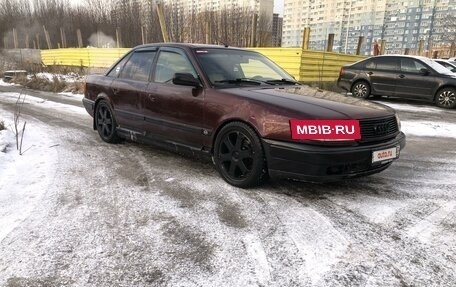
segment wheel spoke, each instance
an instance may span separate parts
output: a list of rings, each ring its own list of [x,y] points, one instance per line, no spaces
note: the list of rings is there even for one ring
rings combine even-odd
[[[245,150],[241,150],[239,154],[239,156],[240,160],[247,159],[253,158],[252,157],[252,156],[249,149]]]
[[[103,125],[102,132],[104,136],[108,136],[110,134],[110,130],[107,125]]]
[[[236,163],[235,163],[232,161],[231,160],[229,169],[228,171],[229,175],[233,177],[234,179],[235,175]]]
[[[231,139],[228,136],[224,139],[223,143],[228,150],[229,152],[233,151],[234,147],[230,140]]]
[[[244,138],[244,136],[238,132],[236,132],[236,133],[235,150],[239,151],[241,149],[241,145]]]
[[[230,153],[222,153],[224,154],[220,154],[220,158],[221,162],[224,162],[231,161],[232,157]]]
[[[238,166],[242,173],[242,175],[246,175],[249,171],[249,170],[245,165],[243,161],[239,161],[238,164]]]

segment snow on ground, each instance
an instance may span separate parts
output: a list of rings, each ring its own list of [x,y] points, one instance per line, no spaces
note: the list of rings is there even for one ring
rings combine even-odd
[[[86,111],[82,106],[80,107],[59,103],[36,97],[28,95],[25,95],[24,104],[26,105],[39,106],[40,108],[44,108],[50,110],[54,110],[56,109],[60,111],[65,111],[67,112],[88,115]],[[15,103],[20,95],[22,100],[24,98],[24,94],[14,93],[9,92],[5,93],[1,93],[2,98],[6,99],[9,103]],[[76,95],[71,95],[71,97],[78,98],[82,99],[82,95]],[[67,96],[69,95],[64,95]]]
[[[20,155],[16,148],[15,136],[12,131],[13,115],[0,110],[0,117],[5,123],[7,129],[0,132],[0,241],[26,218],[27,218],[39,202],[55,172],[54,166],[57,161],[57,152],[53,147],[49,145],[50,140],[48,135],[51,134],[45,127],[40,126],[33,122],[27,122],[23,140],[22,155]]]
[[[420,121],[402,121],[401,124],[403,132],[407,135],[411,135],[433,137],[445,137],[456,138],[456,123],[442,122]]]
[[[445,109],[429,106],[416,105],[401,103],[394,103],[382,101],[372,101],[374,102],[388,106],[396,110],[400,111],[413,112],[434,113],[442,113],[446,111]]]
[[[0,86],[13,86],[17,85],[17,84],[6,82],[2,79],[0,79]]]
[[[53,73],[41,72],[42,73],[32,74],[27,76],[29,80],[30,79],[34,77],[40,78],[42,79],[46,79],[50,81],[54,81],[55,77],[56,78],[61,81],[71,82],[82,81],[84,78],[84,76],[80,76],[80,75],[75,73],[63,74],[57,74]]]

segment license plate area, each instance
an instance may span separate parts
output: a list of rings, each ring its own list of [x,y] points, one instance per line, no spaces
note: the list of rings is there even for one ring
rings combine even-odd
[[[400,148],[401,147],[398,146],[390,148],[374,151],[372,153],[372,163],[379,163],[388,161],[392,161],[394,159],[398,158],[400,152]]]

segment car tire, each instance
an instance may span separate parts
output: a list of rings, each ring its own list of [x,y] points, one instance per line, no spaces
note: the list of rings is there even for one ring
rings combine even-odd
[[[369,97],[371,91],[369,83],[365,81],[359,81],[354,83],[351,89],[351,92],[354,97],[366,99]]]
[[[454,88],[444,88],[440,90],[436,94],[435,98],[435,102],[436,106],[443,108],[451,109],[456,107],[456,89]]]
[[[106,101],[101,100],[97,105],[94,119],[96,128],[102,140],[108,143],[119,143],[120,139],[117,134],[116,128],[117,124],[115,119],[111,108]]]
[[[213,158],[215,166],[217,170],[225,181],[234,186],[242,188],[254,187],[260,185],[267,177],[267,171],[264,152],[260,139],[255,131],[251,127],[244,123],[240,122],[231,122],[224,126],[217,135],[215,142]]]

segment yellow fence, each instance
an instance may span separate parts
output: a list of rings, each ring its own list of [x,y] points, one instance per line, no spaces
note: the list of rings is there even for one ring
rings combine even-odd
[[[66,49],[60,49],[42,50],[41,52],[42,62],[46,65],[80,66],[87,67],[108,68],[119,58],[130,50],[129,48],[68,48]]]
[[[360,56],[350,55],[328,52],[305,50],[298,48],[251,48],[263,54],[278,64],[284,69],[298,80],[304,82],[328,82],[336,80],[341,66],[350,63],[363,59],[364,57]],[[89,67],[106,68],[110,66],[120,57],[129,51],[129,48],[69,48],[67,49],[60,49],[42,50],[41,53],[42,62],[46,65],[80,66]]]

